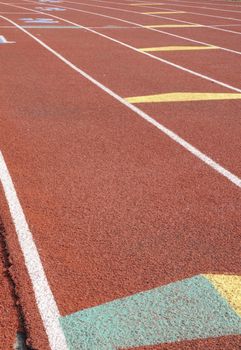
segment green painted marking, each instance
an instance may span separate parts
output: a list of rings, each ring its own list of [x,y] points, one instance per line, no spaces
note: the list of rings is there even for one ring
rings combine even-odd
[[[232,334],[241,334],[241,318],[235,313],[207,279],[202,276],[197,276],[173,283],[128,297],[120,299],[95,307],[83,310],[59,319],[65,334],[70,350],[114,350],[125,348],[159,344],[166,342],[173,342],[186,339],[206,338]]]

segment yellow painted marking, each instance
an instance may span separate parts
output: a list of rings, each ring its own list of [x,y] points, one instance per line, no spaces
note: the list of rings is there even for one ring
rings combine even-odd
[[[193,24],[195,25],[191,24],[165,24],[163,25],[153,25],[143,26],[146,28],[177,28],[194,27],[201,27],[204,25]]]
[[[205,93],[197,92],[199,93],[187,92],[176,92],[174,93],[169,93],[150,95],[144,96],[130,97],[126,98],[127,102],[135,104],[136,103],[149,103],[170,102],[180,102],[195,101],[218,100],[226,100],[241,99],[241,93]]]
[[[172,14],[187,13],[183,11],[163,11],[161,12],[145,12],[141,14]]]
[[[140,3],[136,4],[138,3],[129,4],[132,6],[148,6],[151,5],[149,6],[159,5],[163,5],[163,3]]]
[[[241,318],[241,276],[233,275],[228,275],[208,274],[204,274],[203,276],[209,280],[222,296],[222,297],[226,299],[231,306]]]
[[[169,51],[182,51],[199,50],[217,49],[218,49],[218,47],[212,46],[168,46],[164,47],[159,47],[143,48],[139,49],[140,51],[145,52],[152,52]]]

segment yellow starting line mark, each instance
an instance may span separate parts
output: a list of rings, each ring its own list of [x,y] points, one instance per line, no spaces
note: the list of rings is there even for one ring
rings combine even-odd
[[[241,99],[241,93],[212,93],[198,92],[192,93],[194,92],[175,92],[173,93],[165,93],[152,95],[142,96],[131,97],[125,98],[125,100],[132,104],[139,103],[151,103],[172,102],[181,102],[196,101],[219,100],[228,100]]]
[[[146,28],[178,28],[199,27],[203,27],[203,25],[195,24],[164,24],[162,25],[153,25],[143,26]]]
[[[141,14],[178,14],[187,13],[184,11],[162,11],[160,12],[145,12]]]
[[[158,47],[142,48],[138,49],[142,52],[153,52],[170,51],[183,51],[200,50],[205,50],[214,49],[218,49],[218,47],[214,46],[167,46],[163,47]]]

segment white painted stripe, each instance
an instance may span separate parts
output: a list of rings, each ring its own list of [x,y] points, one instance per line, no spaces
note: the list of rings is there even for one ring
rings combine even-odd
[[[20,15],[25,14],[31,14],[30,10],[29,12],[0,12],[0,14],[12,14],[10,15],[15,14],[22,14]]]
[[[125,43],[99,32],[76,23],[60,17],[50,14],[43,13],[39,11],[33,10],[32,11],[34,12],[47,15],[48,16],[58,19],[64,22],[69,23],[78,27],[86,30],[93,33],[110,40],[134,51],[152,58],[156,60],[171,66],[179,70],[181,70],[188,73],[203,79],[210,81],[228,89],[233,90],[231,91],[241,92],[241,89],[238,88],[231,85],[205,75],[179,65],[172,62],[163,58],[153,55],[147,52],[140,51],[139,49]],[[0,17],[7,19],[6,20],[10,21],[10,20],[3,16]]]
[[[145,120],[157,128],[162,132],[202,161],[220,174],[227,178],[227,179],[240,188],[241,188],[241,179],[226,169],[203,153],[169,129],[141,110],[137,107],[131,104],[123,98],[101,83],[79,68],[45,43],[41,40],[11,20],[4,17],[0,16],[9,22],[13,24],[18,28],[29,36],[54,55],[68,66],[91,82],[102,90],[127,107],[138,115]]]
[[[206,14],[191,12],[185,12],[188,14],[192,14],[209,17],[221,18],[227,20],[232,20],[241,21],[240,19],[234,18],[226,18],[228,17],[210,15]],[[159,18],[163,18],[175,21],[176,22],[184,22],[192,24],[197,24],[196,22],[192,22],[184,21],[179,19],[179,20],[173,18],[160,15],[147,15]],[[211,25],[202,25],[207,28],[213,28],[211,29],[222,31],[239,35],[240,33],[235,31],[231,31],[231,30],[214,27]],[[163,9],[159,7],[152,7],[152,8],[160,10],[161,9]],[[145,7],[150,8],[147,6],[143,6],[143,8]],[[165,9],[167,9],[166,7]]]
[[[113,19],[136,25],[138,25],[143,28],[144,28],[148,27],[147,26],[139,24],[138,23],[125,20],[115,17],[87,11],[69,7],[63,6],[65,9],[69,9],[75,11],[89,13],[95,15]],[[182,36],[164,31],[154,29],[155,31],[171,36],[180,38],[189,41],[206,45],[213,45],[210,43],[199,41]],[[171,21],[194,25],[199,26],[205,28],[210,28],[217,29],[216,26],[212,26],[197,24],[193,22],[189,22],[172,18],[163,16],[160,17]],[[143,13],[139,13],[135,11],[124,10],[118,8],[116,9],[112,7],[100,6],[96,6],[97,7],[103,8],[114,9],[120,11],[137,14],[141,15]],[[234,50],[226,48],[219,46],[220,49],[231,52],[239,54],[241,54],[239,51]],[[144,15],[146,16],[160,18],[159,16],[155,15]],[[83,4],[86,6],[94,6],[89,4],[80,3],[78,4]],[[24,1],[31,2],[33,1],[26,0]],[[65,2],[72,3],[71,1],[67,1]],[[152,29],[154,28],[146,28],[148,29]]]
[[[155,5],[159,5],[163,6],[167,5],[183,7],[197,8],[206,9],[210,9],[215,11],[232,12],[236,13],[240,13],[241,11],[232,10],[228,10],[215,8],[202,7],[198,6],[194,6],[183,4],[171,3],[170,1],[166,2],[158,2],[158,3],[154,1],[152,2],[146,2],[142,1],[144,2],[139,2],[135,4],[127,4],[129,5],[134,6],[141,6],[139,7],[146,6],[152,7]],[[98,0],[97,2],[113,3],[115,4],[128,5],[124,3],[118,2],[104,1],[100,1]],[[174,11],[179,9],[172,9]],[[78,2],[74,2],[77,4],[78,4]],[[181,1],[180,3],[182,3]]]
[[[174,4],[168,3],[168,5],[181,7],[185,7],[201,9],[207,9],[215,11],[230,12],[237,13],[241,13],[241,11],[232,10],[226,9],[214,8],[202,6],[194,6],[183,4]],[[139,6],[144,6],[145,5],[150,6],[152,7],[152,3],[150,3],[147,5],[147,3],[143,4],[140,3]],[[158,3],[154,3],[154,5],[159,5]],[[176,9],[172,9],[173,11]]]
[[[96,7],[106,8],[113,9],[117,11],[121,11],[125,12],[134,13],[141,15],[142,13],[140,12],[128,10],[123,9],[119,8],[108,7],[106,6],[92,5],[84,3],[74,3],[76,2],[66,0],[65,2],[67,3],[71,3],[77,5],[81,5]],[[241,22],[241,19],[235,18],[212,15],[205,14],[201,13],[191,12],[187,12],[187,14],[193,14],[208,17],[210,17],[232,20]],[[211,25],[203,25],[203,27],[211,28],[213,29],[220,30],[237,34],[239,34],[238,32],[232,31],[229,30],[216,28]],[[185,22],[171,17],[161,16],[161,18],[163,18],[178,22]],[[173,9],[167,8],[163,8],[153,7],[151,8],[166,10],[171,10]],[[199,23],[188,22],[187,23],[197,24]],[[33,2],[31,1],[25,0],[25,1],[29,2]],[[148,16],[154,16],[152,15],[145,15]]]
[[[130,6],[132,4],[126,4],[126,3],[107,1],[96,0],[95,2],[103,3],[123,5],[126,6],[126,5]],[[79,5],[79,2],[72,1],[68,0],[67,0],[63,2],[66,2],[74,4]],[[168,3],[160,3],[157,5],[163,6],[170,5],[169,1]],[[203,13],[194,13],[196,14],[200,14],[205,16],[207,14]],[[218,17],[220,16],[210,15],[212,17]],[[142,5],[146,4],[146,2],[143,2]],[[172,11],[176,9],[169,9],[167,10],[172,10]],[[226,17],[220,17],[223,18],[228,18]],[[117,7],[114,9],[118,9]],[[94,3],[91,4],[95,5]],[[153,8],[153,6],[150,7]],[[27,0],[23,0],[25,1]],[[172,5],[174,5],[173,3]]]
[[[241,23],[239,24],[224,24],[212,25],[215,27],[241,27]]]
[[[219,5],[228,7],[232,7],[236,6],[237,8],[241,6],[238,6],[237,2],[236,3],[237,5],[235,5],[235,1],[234,0],[233,4],[229,4],[219,3],[216,4]],[[185,3],[190,3],[197,4],[197,2],[190,1],[186,1],[172,0],[172,2],[177,2],[184,5],[185,7]],[[205,2],[202,1],[202,5],[205,4],[210,5],[210,1],[209,3]],[[171,4],[171,2],[168,2],[168,4]],[[227,1],[229,1],[231,2],[232,0],[231,1],[229,0]],[[211,4],[214,5],[215,7],[215,4]],[[215,9],[217,8],[212,8]]]
[[[12,180],[3,156],[0,150],[0,178],[9,208],[19,242],[24,258],[25,262],[32,284],[37,304],[50,344],[51,350],[68,350],[65,338],[59,322],[59,311],[48,283],[37,249],[20,203]]]
[[[240,35],[241,33],[239,32],[234,31],[213,26],[211,25],[202,25],[202,27],[206,28],[210,28],[216,30],[222,31],[235,34]],[[147,15],[150,16],[158,18],[171,20],[176,22],[192,24],[197,24],[196,22],[192,22],[180,20],[177,20],[173,18],[167,17],[165,17],[161,15]]]
[[[141,25],[141,24],[134,22],[121,19],[117,17],[110,16],[84,10],[82,10],[70,7],[62,6],[63,8],[75,11],[80,12],[91,14],[98,16],[104,17],[117,20],[123,22],[138,26],[145,29],[151,30],[170,36],[179,38],[188,41],[201,44],[206,45],[212,46],[213,44],[188,38],[183,36],[157,29],[150,26]],[[210,27],[217,30],[217,26],[210,26],[198,24],[191,22],[184,21],[171,18],[162,16],[161,17],[162,18],[177,22],[183,23],[187,25],[189,24],[195,26],[203,27],[204,28],[208,28]],[[231,49],[226,48],[221,46],[217,46],[221,49],[225,51],[230,52],[241,55],[241,52]],[[124,10],[119,9],[119,8],[115,10],[138,14],[142,14],[134,11]],[[102,8],[115,9],[112,7],[95,6]],[[149,16],[157,18],[161,18],[156,15],[146,15],[144,16]],[[85,4],[83,5],[90,6],[94,6],[94,5]],[[25,0],[27,2],[31,2],[33,1]],[[71,1],[67,1],[65,2],[72,3]],[[82,4],[84,3],[80,3],[78,4]],[[237,33],[239,32],[234,32]]]
[[[23,25],[22,28],[37,29],[72,29],[85,30],[84,28],[80,28],[76,26],[43,26]],[[88,27],[86,28],[95,29],[113,30],[124,29],[129,29],[131,28],[140,29],[140,27],[111,27],[105,26],[99,27],[99,26],[97,27]],[[1,26],[0,24],[0,28],[11,29],[11,28],[16,29],[16,27],[14,26]]]
[[[68,9],[75,11],[80,12],[91,14],[98,16],[112,19],[126,23],[145,29],[154,31],[170,36],[175,37],[186,40],[187,41],[204,45],[212,46],[213,44],[201,41],[199,41],[182,36],[172,33],[167,32],[156,28],[147,27],[138,23],[125,20],[116,17],[105,15],[98,13],[87,11],[69,7],[63,6],[62,5],[63,8]],[[216,46],[220,49],[229,52],[241,55],[241,52],[223,47],[215,45]],[[128,12],[138,14],[138,12],[125,10],[117,9],[120,11]],[[98,6],[96,7],[104,8],[113,9],[112,7],[108,7]],[[206,27],[203,25],[193,24],[204,28]],[[23,1],[32,3],[32,1],[26,0]],[[157,16],[151,15],[147,15],[150,16],[155,17]],[[89,4],[86,6],[94,6]],[[186,23],[187,22],[181,21],[182,23]],[[35,12],[37,12],[33,10],[29,10]],[[13,6],[16,7],[20,7],[18,6]],[[71,1],[66,1],[69,2]],[[81,4],[83,3],[78,3]]]

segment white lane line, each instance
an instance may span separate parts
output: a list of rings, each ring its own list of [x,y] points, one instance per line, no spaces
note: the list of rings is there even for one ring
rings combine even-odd
[[[239,8],[241,6],[238,6],[238,3],[236,6],[234,1],[232,5],[230,1],[230,4],[224,3],[211,3],[213,7],[214,6],[217,5],[229,7]],[[173,2],[177,2],[181,4],[184,3],[188,3],[197,4],[197,2],[191,1],[184,1],[176,0],[172,0]],[[209,3],[207,2],[203,2],[202,0],[202,4],[205,4],[210,5],[210,1]],[[215,9],[217,8],[212,8]]]
[[[227,27],[225,26],[230,27],[241,27],[241,23],[239,24],[222,24],[212,25],[215,27],[221,26],[222,27]]]
[[[131,104],[123,98],[113,91],[107,87],[79,68],[56,51],[41,40],[11,20],[3,16],[0,16],[10,23],[14,25],[33,39],[63,62],[72,69],[105,92],[111,96],[125,106],[134,112],[149,123],[156,127],[158,129],[178,144],[187,150],[210,167],[217,172],[226,178],[234,184],[240,188],[241,188],[241,179],[226,169],[193,146],[175,133],[160,123],[137,107]]]
[[[51,17],[58,19],[64,22],[69,23],[90,32],[105,38],[120,45],[128,48],[134,51],[147,56],[151,58],[166,64],[180,70],[211,82],[216,83],[216,84],[236,92],[241,92],[241,89],[238,88],[231,85],[215,79],[205,75],[184,67],[180,65],[174,63],[170,61],[157,56],[151,54],[147,52],[140,51],[139,49],[120,41],[102,33],[100,33],[94,30],[78,24],[74,22],[68,20],[51,14],[47,14],[40,11],[32,10],[32,11],[40,14],[44,14]],[[3,3],[4,2],[0,2],[2,5]],[[8,5],[11,6],[15,6],[13,5]]]
[[[142,0],[141,1],[135,0],[131,1],[133,0],[123,0],[126,1],[126,4],[135,2],[138,3],[146,3],[146,1]],[[237,8],[241,7],[241,6],[236,5],[238,4],[233,3],[233,5],[223,4],[218,4],[222,6],[226,6],[237,7]],[[188,3],[186,2],[191,3],[197,4],[197,2],[185,1],[176,0],[172,0],[174,3],[174,1],[180,3],[185,3],[183,2]],[[94,0],[93,0],[89,0],[91,1],[97,2],[101,2],[114,3],[111,1]],[[210,3],[207,3],[202,1],[202,4],[206,4],[210,5]],[[160,4],[163,4],[164,3],[162,0]],[[118,2],[114,2],[117,3],[118,5]],[[168,4],[170,3],[169,1]],[[165,1],[167,0],[163,0]],[[153,2],[155,2],[154,0]],[[124,4],[123,2],[122,4]]]
[[[175,34],[153,28],[144,28],[146,27],[137,23],[128,21],[115,17],[102,14],[68,7],[64,6],[62,6],[63,8],[81,12],[89,13],[95,15],[118,20],[124,22],[133,24],[149,30],[153,30],[167,35],[183,39],[188,41],[202,44],[207,45],[214,45],[209,43],[199,41],[185,37]],[[78,3],[78,5],[83,5],[93,7],[112,9],[124,12],[132,13],[141,15],[146,16],[154,17],[158,18],[162,18],[177,22],[188,24],[196,24],[198,23],[184,21],[175,19],[169,17],[152,15],[148,14],[144,14],[139,12],[126,10],[122,9],[104,6],[93,5],[82,3]],[[230,52],[238,54],[241,54],[239,51],[234,50],[218,46],[221,49]],[[218,28],[214,26],[213,27],[208,25],[200,25],[201,27],[206,28],[211,28],[215,30],[220,29]],[[23,1],[28,2],[34,4],[34,1],[29,0],[25,0]],[[227,29],[219,28],[221,29],[219,30],[230,32],[230,30],[225,30]],[[77,4],[77,3],[70,1],[64,1],[64,2]],[[235,32],[233,33],[239,34],[239,32]]]
[[[20,246],[22,251],[29,276],[31,280],[36,301],[48,338],[50,346],[52,350],[67,350],[67,344],[61,327],[59,321],[60,314],[49,285],[39,255],[37,248],[34,241],[19,200],[10,174],[1,151],[0,152],[0,179],[10,211]]]
[[[212,15],[194,12],[186,11],[185,10],[186,14],[193,14],[202,16],[206,17],[221,18],[221,19],[237,21],[241,22],[241,19],[235,18]],[[143,13],[119,8],[115,7],[100,6],[96,5],[90,5],[85,3],[84,5],[89,6],[93,6],[112,9],[119,11],[122,11],[139,14],[141,15]],[[153,7],[152,5],[151,9],[156,8],[160,10],[166,10],[170,11],[174,9],[166,8],[161,8]],[[171,20],[175,21],[179,22],[178,21],[182,22],[183,21],[179,20],[169,17],[166,17],[162,16],[162,18],[170,19]],[[79,3],[77,3],[72,1],[64,0],[64,3],[71,3],[77,5],[81,4]],[[209,28],[214,28],[210,25],[204,25]],[[233,31],[224,30],[223,31],[231,32]],[[120,3],[120,4],[125,5],[127,4]],[[141,7],[144,8],[144,6]],[[147,7],[150,8],[150,7],[151,6]],[[235,33],[237,32],[232,32]],[[80,3],[82,4],[84,3]],[[214,29],[216,29],[215,27]]]
[[[161,15],[148,15],[150,16],[163,19],[164,17],[164,19],[168,19],[176,22],[183,23],[194,24],[198,24],[195,22],[191,22],[182,20],[178,20],[173,18],[172,19],[169,17],[165,17]],[[240,35],[240,32],[238,32],[226,29],[218,28],[214,26],[210,25],[201,25],[206,28],[210,28],[216,30],[223,31],[229,33],[231,33],[235,34]]]
[[[214,27],[211,25],[205,25],[206,28],[210,28],[216,30],[227,32],[227,33],[240,34],[239,32],[234,31],[226,29],[222,29],[220,28]],[[169,17],[169,21],[170,20],[172,20],[176,22],[185,23],[196,24],[198,23],[194,22],[184,21],[179,19],[179,20],[172,18]],[[155,17],[163,18],[167,19],[168,17],[165,17],[161,15],[157,16],[158,15],[149,15]],[[232,18],[228,18],[217,16],[220,18],[222,18],[228,20],[232,20]],[[195,14],[197,13],[187,12],[187,14]],[[240,19],[236,19],[237,21],[241,21]],[[158,7],[154,8],[160,10],[160,8],[156,8]],[[199,15],[201,14],[196,14]],[[210,15],[205,15],[208,16]],[[213,15],[212,17],[214,17]],[[217,17],[216,15],[215,17]]]
[[[137,26],[144,29],[149,30],[155,31],[169,36],[176,37],[183,40],[196,43],[205,45],[209,46],[213,46],[213,44],[188,38],[186,37],[171,33],[161,30],[155,28],[151,28],[147,26],[142,25],[138,23],[121,19],[117,17],[110,16],[84,10],[82,10],[70,7],[62,6],[63,8],[75,11],[80,12],[91,14],[112,19],[130,24]],[[217,47],[222,50],[233,53],[241,55],[241,52],[223,47],[218,45],[214,45]],[[181,21],[183,23],[188,24],[191,22],[187,22]],[[207,27],[204,25],[200,25],[200,27]],[[159,18],[156,16],[150,15],[150,16]],[[32,1],[24,0],[30,2]],[[195,24],[193,23],[191,23],[191,24]]]
[[[146,2],[141,2],[134,4],[134,6],[141,7],[147,5],[151,5],[149,6],[156,5],[163,5],[163,6],[167,5],[181,7],[186,7],[198,9],[204,9],[216,11],[226,12],[241,13],[241,11],[232,10],[228,9],[212,8],[211,8],[204,6],[196,6],[183,4],[179,4],[170,2],[164,2],[160,3],[160,4],[154,1],[152,2],[148,2],[148,1]]]
[[[241,21],[240,19],[236,18],[223,17],[219,16],[214,16],[201,13],[191,12],[185,11],[187,15],[188,14],[192,14],[200,16],[212,17],[221,18],[227,20],[233,20]],[[224,32],[236,34],[241,34],[232,30],[218,28],[208,25],[205,26],[208,28],[210,28]],[[159,10],[164,11],[162,10],[175,11],[173,10],[168,8],[152,7],[152,9]],[[145,7],[150,8],[150,6],[142,6],[142,8]],[[183,22],[180,20],[176,20],[174,21]],[[193,22],[188,22],[186,23],[190,23],[197,24]],[[164,17],[160,15],[159,17],[162,18]],[[142,12],[142,14],[145,14],[145,13]],[[146,14],[150,14],[151,13],[146,13]],[[156,15],[155,17],[157,17]]]
[[[29,12],[0,12],[0,14],[31,14],[30,10]]]
[[[171,1],[176,3],[177,2],[181,4],[183,4],[184,7],[186,2],[187,3],[197,4],[197,2],[189,1],[185,1],[171,0]],[[220,4],[216,4],[218,5],[230,7],[235,7],[239,8],[240,6],[235,5],[237,6],[235,6],[233,3],[233,5],[221,3],[218,3]],[[210,5],[210,3],[204,2],[202,0],[202,4],[205,4]],[[132,1],[134,2],[138,2],[142,3],[143,2],[144,4],[144,1]],[[172,2],[168,2],[168,4],[171,4],[171,3]],[[216,8],[212,8],[215,10],[216,10]],[[215,4],[211,4],[214,5],[215,7]],[[174,4],[172,4],[172,5],[176,5]],[[130,1],[131,3],[131,0]]]
[[[228,12],[237,13],[241,13],[241,11],[231,10],[227,9],[223,9],[213,8],[201,6],[195,6],[183,4],[175,4],[168,2],[170,3],[164,3],[164,7],[166,5],[176,6],[178,7],[182,6],[180,7],[185,7],[201,9],[206,9],[215,11]],[[138,3],[137,7],[138,6],[142,7],[143,6],[140,2],[140,6]],[[155,2],[154,0],[153,3]],[[150,4],[151,6],[151,1]]]
[[[54,25],[48,26],[42,26],[24,25],[20,27],[32,29],[72,29],[85,30],[84,28],[80,28],[76,26],[52,26]],[[88,27],[86,28],[95,29],[109,30],[128,29],[132,28],[139,29],[141,28],[139,27],[110,27],[104,26],[102,27]],[[16,29],[16,27],[14,26],[4,26],[0,25],[0,28],[6,29],[10,29],[12,28]],[[1,12],[0,14],[1,16]]]
[[[106,6],[92,5],[80,2],[82,3],[77,3],[70,1],[64,1],[65,3],[69,3],[77,5],[82,5],[86,6],[103,8],[116,10],[117,11],[132,13],[145,16],[154,17],[158,18],[165,19],[176,22],[190,24],[198,24],[203,27],[206,28],[210,28],[216,30],[224,31],[230,33],[241,34],[238,32],[216,27],[211,25],[201,24],[194,22],[190,22],[162,15],[156,16],[158,15],[145,14],[145,13],[128,10],[117,8]],[[226,19],[228,18],[217,16],[213,16],[209,15],[212,17],[222,18]],[[241,19],[237,19],[229,18],[231,20],[240,21],[241,23]],[[181,37],[186,40],[192,41],[193,40],[185,37]],[[33,1],[25,0],[23,1],[27,2],[31,2]],[[164,32],[167,34],[171,35],[171,33]],[[65,6],[64,6],[62,7],[69,8]]]

